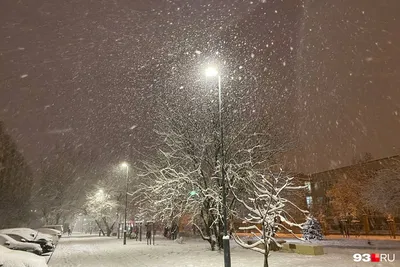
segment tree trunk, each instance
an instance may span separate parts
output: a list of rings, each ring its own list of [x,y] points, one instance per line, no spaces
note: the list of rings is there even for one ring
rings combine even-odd
[[[265,250],[264,257],[264,263],[263,267],[268,267],[269,266],[268,263],[268,254],[267,250]]]
[[[223,230],[224,228],[223,223],[221,219],[219,219],[218,228],[217,239],[219,250],[223,249],[223,236],[224,232]]]
[[[206,236],[204,234],[202,230],[196,225],[195,226],[198,230],[198,231],[200,234],[203,240],[207,240],[209,243],[211,247],[211,250],[214,251],[215,249],[215,244],[212,240],[211,238],[212,238],[210,230],[208,226],[208,225],[205,224],[205,229],[204,229]],[[207,238],[208,236],[208,240]]]
[[[265,237],[264,239],[264,248],[265,246],[264,250],[265,248],[264,253],[264,267],[268,267],[269,266],[268,262],[268,258],[270,249],[270,245],[267,243],[268,241]],[[265,232],[264,230],[264,234],[265,236]]]
[[[106,227],[106,231],[108,238],[110,236],[112,231],[109,226],[107,222],[105,217],[102,218],[102,219]]]
[[[217,245],[219,250],[221,250],[220,236],[218,235],[220,234],[218,230],[216,225],[214,224],[213,228],[214,236],[216,240],[216,245]]]
[[[61,213],[59,211],[57,214],[56,212],[55,224],[58,225],[61,217]]]
[[[206,226],[208,229],[209,234],[210,238],[210,243],[212,252],[213,251],[215,251],[215,247],[216,243],[214,239],[212,238],[216,237],[216,233],[214,228],[212,226],[212,219],[209,219],[208,225]]]
[[[49,217],[47,213],[44,217],[45,219],[45,224],[48,225],[49,223]]]
[[[215,235],[210,232],[211,233],[210,238],[210,242],[211,250],[214,251],[215,251],[215,247],[216,243],[213,238],[213,235]]]
[[[102,228],[101,227],[101,226],[98,220],[96,218],[95,221],[99,229],[103,235],[104,237],[105,234]]]
[[[264,267],[268,267],[268,259],[269,251],[270,247],[268,242],[269,240],[266,235],[266,229],[265,220],[265,216],[262,224],[262,228],[264,243]]]

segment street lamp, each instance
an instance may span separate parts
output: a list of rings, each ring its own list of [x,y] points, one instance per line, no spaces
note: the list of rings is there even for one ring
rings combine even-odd
[[[124,162],[120,164],[122,168],[126,168],[126,186],[125,203],[125,207],[124,224],[124,232],[123,245],[126,245],[127,226],[127,205],[128,187],[128,183],[129,171],[129,167],[128,163]]]
[[[222,120],[222,105],[221,82],[221,76],[218,71],[215,67],[208,67],[205,73],[207,77],[218,77],[218,89],[219,103],[218,107],[219,111],[219,122],[220,130],[221,152],[221,168],[222,186],[223,208],[224,235],[223,237],[224,259],[224,267],[230,267],[231,265],[230,249],[229,236],[227,232],[227,215],[226,194],[226,190],[225,167],[225,161],[224,140],[224,136]]]

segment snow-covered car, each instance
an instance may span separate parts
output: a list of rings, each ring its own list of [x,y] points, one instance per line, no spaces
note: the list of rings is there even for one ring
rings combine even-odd
[[[50,241],[52,241],[52,236],[48,234],[42,233],[36,230],[29,228],[10,228],[6,229],[0,229],[0,233],[7,231],[7,232],[23,234],[32,236],[35,239],[44,239]]]
[[[63,234],[64,232],[64,230],[63,225],[45,225],[40,228],[48,228],[57,230],[62,232]]]
[[[44,252],[39,244],[18,241],[9,236],[4,234],[0,234],[0,245],[7,248],[16,250],[20,250],[34,253],[40,255]]]
[[[22,251],[14,250],[9,249],[2,246],[0,246],[0,266],[3,267],[48,267],[46,260],[46,258],[30,253]]]
[[[61,238],[62,234],[62,232],[61,231],[49,228],[37,228],[39,229],[35,229],[39,232],[44,234],[48,234],[54,237],[55,236],[59,238]]]
[[[32,229],[26,228],[11,228],[9,229],[1,229],[0,232],[1,234],[5,234],[9,236],[18,241],[23,242],[36,243],[40,245],[43,251],[43,253],[46,253],[54,250],[54,244],[51,236],[49,235],[39,233],[39,232]],[[34,231],[33,233],[31,232]]]
[[[40,245],[43,251],[43,253],[45,253],[53,251],[55,247],[53,243],[43,239],[30,239],[29,236],[17,233],[6,233],[6,235],[7,235],[18,241],[22,242],[35,243]]]

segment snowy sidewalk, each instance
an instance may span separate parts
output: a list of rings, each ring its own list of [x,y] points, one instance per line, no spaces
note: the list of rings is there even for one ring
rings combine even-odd
[[[324,239],[345,240],[354,240],[352,239],[361,240],[385,240],[396,241],[400,242],[400,236],[397,236],[395,240],[391,237],[387,235],[367,235],[369,236],[364,235],[358,236],[352,235],[348,238],[346,238],[339,234],[329,234],[331,235],[326,235],[325,234]],[[293,235],[289,234],[280,233],[279,232],[278,237],[283,239],[288,238],[293,238]],[[247,233],[238,233],[239,236],[251,236],[251,234]],[[301,235],[297,234],[297,236],[301,237]]]
[[[381,236],[381,238],[377,238],[371,237],[372,238],[360,237],[356,237],[344,238],[340,235],[330,235],[328,236],[324,236],[324,239],[320,241],[312,241],[313,244],[321,245],[325,247],[350,248],[354,249],[385,250],[395,250],[400,251],[400,239],[390,239],[390,237]],[[303,241],[295,238],[289,234],[279,234],[277,237],[278,240],[284,240],[289,243],[302,243]],[[242,238],[246,238],[246,235],[250,241],[250,239],[255,240],[255,237],[251,237],[247,234],[241,234]]]
[[[400,236],[397,236],[396,239],[394,239],[387,235],[371,235],[365,236],[367,235],[362,235],[358,236],[358,237],[354,235],[350,236],[350,238],[346,238],[339,234],[333,234],[329,235],[325,235],[324,237],[325,239],[344,240],[385,240],[396,241],[400,242]],[[289,234],[279,234],[280,237],[285,238],[290,238],[293,237]]]
[[[156,245],[146,245],[146,241],[127,240],[127,245],[122,245],[122,239],[118,239],[114,237],[82,236],[72,236],[61,239],[49,263],[49,267],[117,267],[121,266],[154,267],[223,267],[223,254],[217,251],[210,251],[207,243],[198,239],[188,240],[181,244],[160,237],[156,239]],[[396,262],[392,263],[354,263],[352,254],[357,253],[375,253],[373,252],[389,253],[386,251],[380,251],[352,249],[326,248],[325,255],[319,256],[307,256],[290,253],[278,252],[273,253],[270,258],[270,266],[320,267],[355,267],[359,266],[384,267],[388,266],[393,267],[400,267],[400,253],[396,252]],[[232,242],[231,254],[232,260],[232,267],[263,267],[263,256],[258,253],[242,249]]]

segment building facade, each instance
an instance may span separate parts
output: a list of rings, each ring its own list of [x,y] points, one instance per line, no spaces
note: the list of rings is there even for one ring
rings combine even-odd
[[[308,188],[305,198],[306,205],[312,214],[320,219],[325,225],[326,231],[335,233],[340,231],[341,220],[347,219],[354,231],[359,225],[361,229],[361,233],[382,234],[386,234],[390,227],[390,220],[387,219],[387,213],[376,211],[372,212],[360,211],[357,215],[351,214],[347,211],[343,214],[334,209],[332,204],[333,198],[330,190],[332,189],[335,184],[341,180],[343,181],[359,178],[361,174],[370,178],[376,176],[379,171],[384,170],[394,170],[400,168],[400,155],[380,159],[357,163],[349,166],[306,175],[302,174],[296,176],[303,181]],[[400,206],[392,215],[397,227],[399,230]],[[355,192],[354,196],[348,196],[351,198],[356,198],[360,197]],[[349,188],[351,183],[349,182]]]

